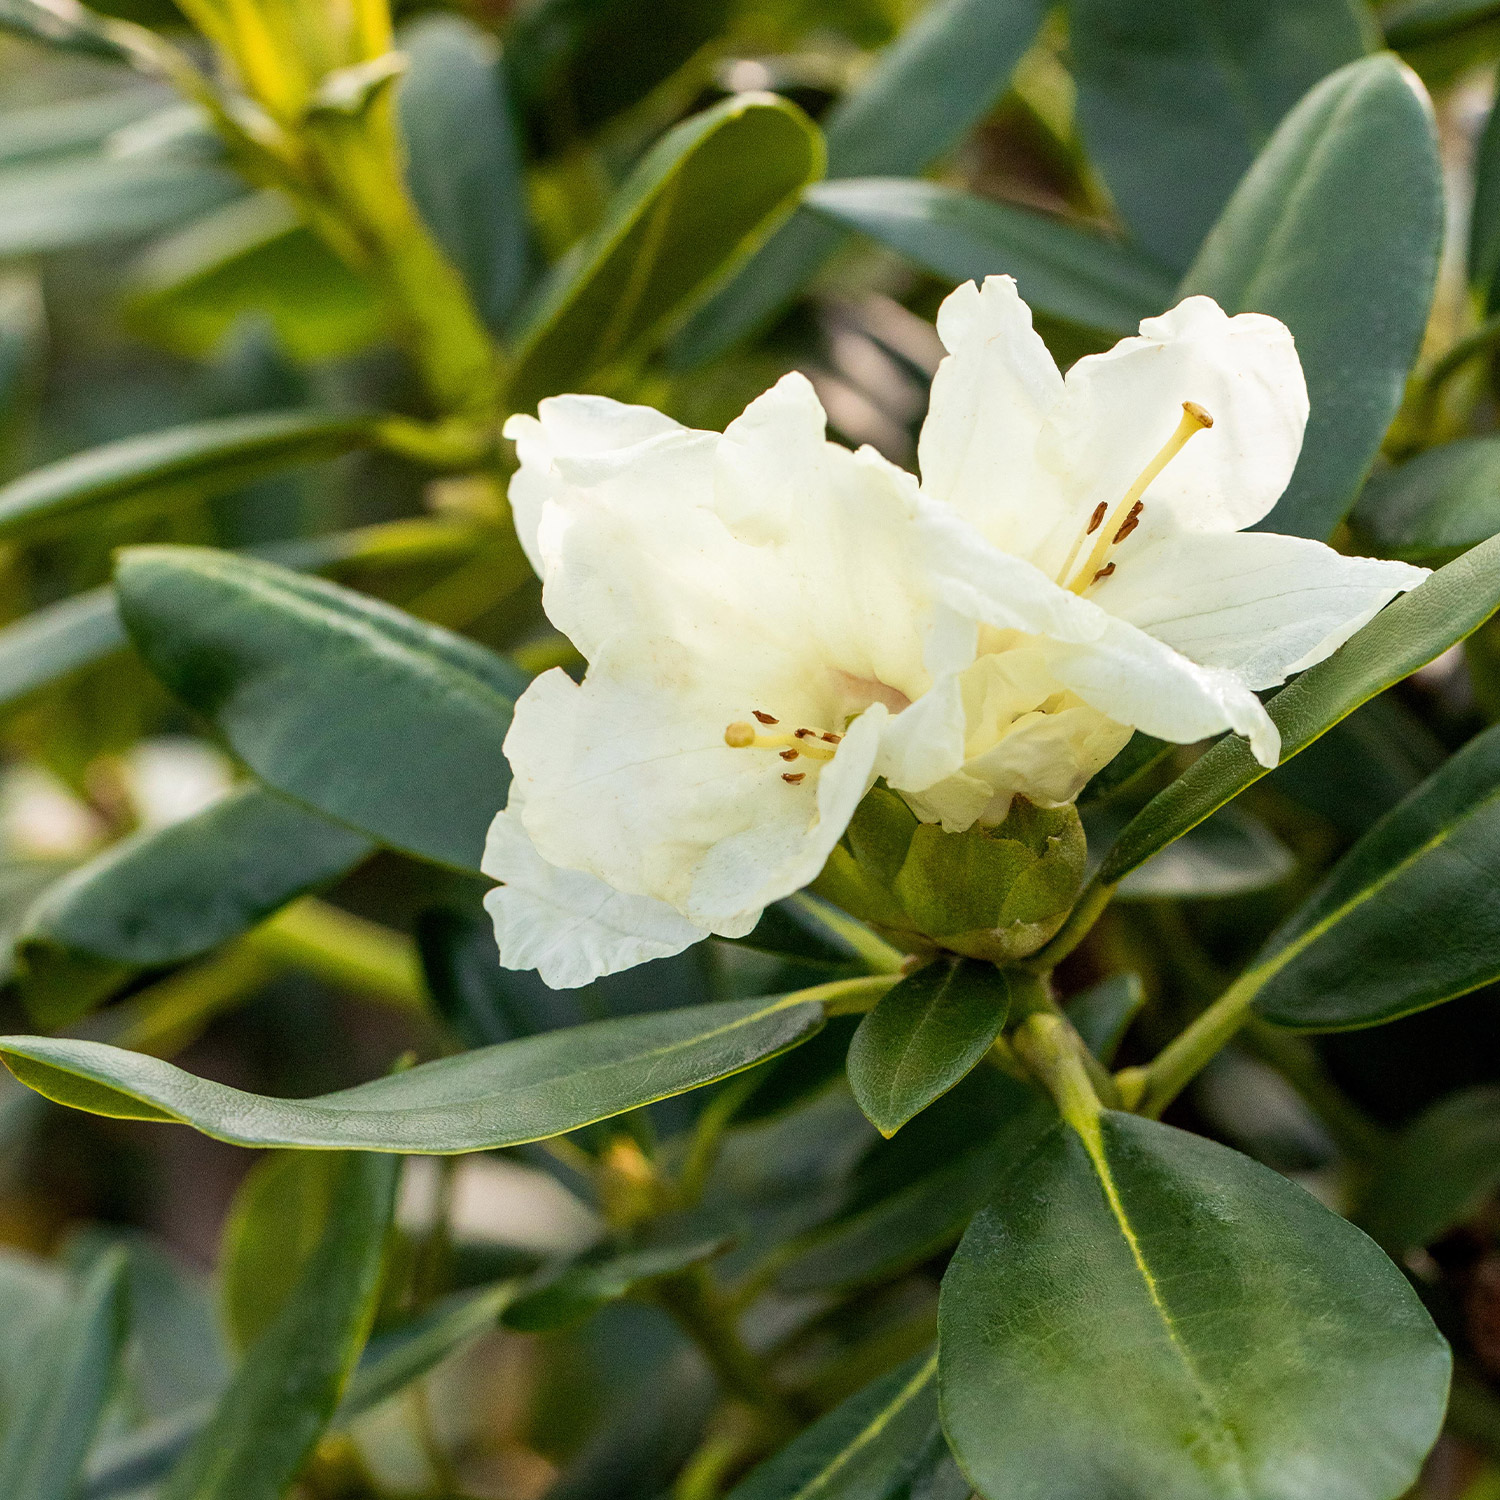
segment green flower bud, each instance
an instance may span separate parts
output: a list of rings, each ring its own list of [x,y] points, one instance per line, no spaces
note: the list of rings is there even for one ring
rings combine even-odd
[[[1084,879],[1086,840],[1074,805],[1043,809],[1017,796],[1005,821],[993,827],[974,826],[962,833],[946,833],[938,825],[921,823],[897,794],[879,785],[865,797],[813,889],[912,951],[940,948],[996,962],[1013,961],[1035,952],[1059,929],[1078,896]]]

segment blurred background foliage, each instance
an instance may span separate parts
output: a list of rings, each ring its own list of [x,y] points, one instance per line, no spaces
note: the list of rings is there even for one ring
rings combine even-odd
[[[1437,564],[1500,531],[1500,116],[1491,117],[1500,6],[1472,0],[1259,0],[1184,8],[1133,0],[490,0],[397,12],[402,77],[344,76],[320,151],[345,151],[338,122],[384,106],[420,225],[348,250],[307,187],[285,192],[171,88],[132,69],[118,36],[57,4],[0,4],[0,593],[0,926],[6,934],[5,1031],[57,1028],[172,1058],[194,1072],[273,1096],[322,1093],[420,1059],[600,1017],[791,988],[849,971],[839,944],[718,944],[567,994],[496,969],[478,881],[442,848],[384,848],[340,827],[309,835],[128,649],[109,586],[114,549],[147,542],[202,543],[318,573],[507,654],[524,674],[577,661],[540,615],[538,586],[510,534],[499,462],[476,446],[493,415],[559,390],[598,389],[719,428],[786,369],[810,375],[838,437],[910,465],[939,348],[930,319],[957,279],[1013,271],[1061,363],[1107,346],[1188,284],[1219,286],[1198,247],[1282,118],[1325,75],[1388,45],[1432,90],[1446,199],[1446,246],[1431,297],[1437,188],[1380,151],[1370,169],[1395,198],[1321,245],[1334,283],[1390,325],[1341,480],[1308,479],[1287,529],[1325,535],[1385,440],[1341,543]],[[66,1112],[8,1082],[0,1094],[0,1383],[12,1449],[38,1444],[24,1390],[44,1375],[83,1402],[78,1453],[52,1445],[62,1478],[22,1474],[17,1494],[154,1494],[244,1349],[274,1326],[312,1255],[376,1335],[300,1483],[308,1500],[365,1495],[637,1500],[719,1494],[748,1457],[703,1356],[637,1285],[712,1260],[804,1417],[822,1412],[931,1343],[941,1269],[1010,1139],[1013,1082],[981,1071],[885,1143],[855,1108],[840,1071],[853,1020],[734,1080],[545,1145],[407,1165],[384,1275],[320,1233],[331,1220],[376,1222],[395,1185],[380,1158],[260,1157],[187,1130]],[[1168,1117],[1238,1147],[1373,1223],[1422,1181],[1438,1200],[1385,1230],[1462,1360],[1449,1426],[1420,1493],[1481,1500],[1500,1489],[1500,990],[1489,988],[1384,1027],[1307,1039],[1252,1027]],[[1142,1060],[1205,1004],[1360,834],[1500,713],[1500,629],[1491,624],[1364,708],[1137,873],[1062,976],[1092,1042]],[[104,852],[171,827],[236,846],[266,879],[188,930],[137,932]],[[633,1268],[591,1248],[642,1217],[657,1156],[701,1150],[713,1217],[664,1231]],[[1107,771],[1084,801],[1097,850],[1192,754]],[[207,59],[172,0],[113,0],[99,9]],[[553,1277],[498,1321],[497,1283],[563,1263]],[[178,1469],[166,1500],[222,1492]],[[1289,315],[1314,376],[1321,345]],[[921,1492],[966,1493],[941,1467]],[[487,366],[485,335],[499,335],[509,362]]]

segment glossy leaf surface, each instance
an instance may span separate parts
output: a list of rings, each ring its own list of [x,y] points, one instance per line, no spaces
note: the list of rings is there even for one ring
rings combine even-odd
[[[1207,1500],[1390,1500],[1412,1483],[1443,1418],[1449,1367],[1448,1350],[1402,1275],[1372,1242],[1287,1179],[1209,1141],[1139,1117],[1105,1114],[1092,1155],[1073,1130],[1058,1125],[1010,1175],[993,1203],[975,1218],[944,1280],[939,1320],[944,1425],[958,1460],[980,1492],[1013,1500],[1096,1500],[1099,1495]]]
[[[476,1050],[314,1099],[282,1100],[256,1095],[198,1078],[157,1059],[95,1042],[19,1036],[0,1041],[0,1052],[18,1078],[60,1103],[116,1117],[178,1121],[235,1144],[321,1147],[442,1154],[478,1150],[550,1137],[733,1074],[806,1039],[823,1024],[823,1005],[791,996],[705,1005],[603,1021]]]
[[[1208,294],[1230,312],[1253,311],[1275,315],[1292,330],[1308,385],[1311,410],[1300,460],[1286,492],[1260,526],[1272,531],[1325,538],[1351,506],[1398,406],[1427,321],[1443,238],[1443,193],[1431,106],[1414,75],[1387,54],[1350,64],[1316,86],[1279,126],[1230,200],[1187,273],[1180,292]],[[1371,237],[1366,216],[1372,203],[1381,204],[1381,234]]]
[[[0,537],[51,529],[81,511],[135,502],[153,511],[224,492],[276,472],[333,458],[372,441],[369,421],[340,415],[291,411],[221,419],[128,438],[57,461],[0,487]]]
[[[1119,886],[1121,899],[1207,899],[1228,897],[1270,887],[1287,878],[1297,866],[1293,853],[1262,824],[1225,808],[1126,876]]]
[[[1374,29],[1357,0],[1261,0],[1224,7],[1165,8],[1151,0],[1070,0],[1069,9],[1080,130],[1121,214],[1139,242],[1167,264],[1185,268],[1239,181],[1284,115],[1325,75],[1367,53],[1374,41]]]
[[[183,962],[249,929],[299,895],[337,879],[372,852],[374,845],[364,836],[263,788],[249,785],[191,818],[123,841],[63,879],[30,909],[18,939],[19,986],[24,1001],[39,1023],[53,1028],[73,1020],[135,970]]]
[[[1361,533],[1370,535],[1383,554],[1427,563],[1475,545],[1500,532],[1500,438],[1479,435],[1434,447],[1405,463],[1374,475],[1362,493],[1353,518]]]
[[[609,367],[628,363],[660,338],[763,241],[794,203],[797,194],[823,170],[823,148],[817,130],[795,106],[766,94],[730,99],[679,124],[658,143],[614,195],[603,224],[557,267],[519,334],[511,400],[516,409],[529,410],[541,396],[578,388]]]
[[[371,1327],[400,1166],[395,1158],[357,1152],[341,1159],[326,1230],[283,1310],[248,1353],[214,1413],[161,1488],[162,1500],[280,1500],[334,1412]]]
[[[764,1462],[730,1492],[730,1500],[886,1500],[920,1459],[937,1419],[936,1356],[920,1354],[854,1395],[803,1432],[775,1456]]]
[[[1037,0],[939,0],[918,17],[822,122],[828,150],[827,174],[831,179],[920,172],[958,142],[994,105],[1035,36],[1043,15]],[[708,362],[770,319],[805,284],[847,236],[805,210],[794,215],[729,284],[694,316],[672,348],[674,362],[687,366]]]
[[[1268,711],[1281,732],[1283,764],[1361,705],[1467,636],[1500,607],[1500,538],[1469,551],[1392,603],[1330,658],[1307,671],[1268,702]],[[1100,878],[1115,883],[1266,774],[1240,738],[1229,736],[1217,743],[1156,797],[1126,826],[1105,859]]]
[[[1353,847],[1316,891],[1273,936],[1255,967],[1270,971],[1257,993],[1257,1011],[1278,1024],[1315,1030],[1378,1024],[1467,992],[1500,976],[1500,728],[1492,728],[1469,742]]]
[[[991,965],[977,960],[938,959],[915,971],[884,994],[862,1020],[849,1047],[847,1066],[850,1085],[866,1117],[887,1137],[962,1079],[983,1057],[1006,1021],[1011,1000],[1008,980]]]
[[[10,1500],[66,1500],[76,1492],[84,1463],[113,1388],[127,1333],[126,1262],[119,1251],[101,1256],[76,1294],[36,1326],[24,1384],[7,1414],[0,1452],[0,1491]]]
[[[1174,278],[1156,263],[1130,247],[1072,227],[1055,218],[1008,203],[987,200],[938,183],[898,178],[867,178],[818,183],[806,193],[806,202],[816,211],[862,233],[950,281],[983,280],[988,274],[1014,275],[1022,297],[1036,310],[1085,326],[1125,334],[1134,333],[1140,320],[1160,313],[1173,301]]]
[[[266,564],[201,548],[132,548],[120,556],[115,579],[122,615],[147,664],[185,702],[212,721],[240,757],[268,785],[388,844],[458,868],[477,869],[489,823],[504,802],[510,772],[502,750],[513,700],[525,681],[511,665],[481,647],[352,591]]]

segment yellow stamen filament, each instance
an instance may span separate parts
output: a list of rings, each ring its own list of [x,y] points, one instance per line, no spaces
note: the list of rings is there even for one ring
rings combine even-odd
[[[800,728],[791,733],[763,734],[749,721],[737,721],[728,725],[724,732],[724,742],[732,748],[776,749],[783,760],[794,760],[801,756],[816,762],[832,761],[841,736],[814,729]],[[757,712],[756,717],[764,722],[770,718]]]
[[[1142,495],[1195,434],[1213,426],[1213,418],[1202,406],[1189,401],[1182,403],[1183,416],[1173,434],[1147,465],[1107,517],[1102,514],[1105,506],[1096,507],[1084,536],[1098,534],[1093,547],[1065,587],[1081,596],[1091,585],[1114,572],[1114,564],[1105,565],[1109,552],[1136,528],[1143,506]],[[1066,578],[1073,559],[1070,554],[1061,575]]]

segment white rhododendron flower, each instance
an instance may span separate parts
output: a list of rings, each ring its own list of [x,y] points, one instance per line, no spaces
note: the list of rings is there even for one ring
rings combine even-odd
[[[1266,315],[1227,316],[1209,298],[1193,297],[1108,351],[1059,373],[1008,276],[955,290],[938,315],[947,355],[936,376],[919,449],[921,483],[866,448],[855,454],[826,440],[824,412],[805,378],[789,374],[721,434],[687,429],[657,412],[591,396],[557,397],[506,424],[521,459],[510,493],[521,541],[544,583],[545,612],[589,662],[581,685],[559,670],[540,676],[521,697],[505,747],[515,775],[509,804],[492,827],[484,869],[504,884],[488,896],[503,961],[563,988],[681,949],[709,934],[743,936],[768,904],[813,881],[876,777],[903,795],[919,817],[954,831],[1002,820],[1015,794],[1051,807],[1069,802],[1136,730],[1185,744],[1228,729],[1246,736],[1262,765],[1276,764],[1279,735],[1255,694],[1323,658],[1425,570],[1397,562],[1345,557],[1316,541],[1243,529],[1267,515],[1297,461],[1309,405],[1291,333]]]

